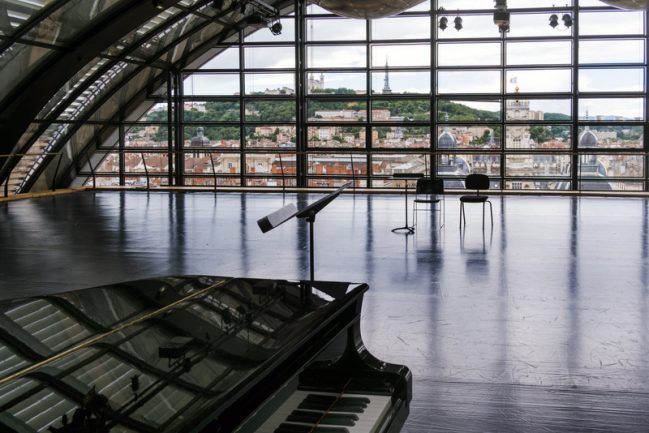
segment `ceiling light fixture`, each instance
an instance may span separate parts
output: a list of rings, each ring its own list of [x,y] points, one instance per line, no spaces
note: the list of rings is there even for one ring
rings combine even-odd
[[[505,33],[509,32],[510,28],[510,13],[507,8],[506,0],[495,0],[495,9],[493,19],[494,23],[498,26],[500,33]]]
[[[567,13],[566,13],[564,14],[563,14],[561,19],[564,25],[563,28],[559,28],[558,30],[566,30],[573,26],[573,20],[571,15]],[[549,24],[553,29],[557,29],[559,25],[559,18],[557,14],[552,14],[549,19]]]
[[[439,29],[443,31],[448,27],[448,18],[446,17],[441,17],[438,25]]]
[[[459,16],[457,16],[454,20],[454,26],[457,31],[460,31],[463,27],[462,22],[462,18]]]

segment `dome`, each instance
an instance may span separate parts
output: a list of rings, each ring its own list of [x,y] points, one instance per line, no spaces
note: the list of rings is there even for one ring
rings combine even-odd
[[[196,134],[195,136],[191,138],[191,146],[198,147],[206,146],[209,145],[210,140],[206,137],[204,135],[204,128],[199,126],[196,130]]]
[[[447,131],[444,131],[443,133],[439,135],[438,140],[438,148],[453,148],[457,147],[456,139],[454,138],[452,134]]]
[[[578,144],[580,148],[590,148],[597,147],[598,143],[598,139],[594,132],[588,129],[584,130],[579,137]]]

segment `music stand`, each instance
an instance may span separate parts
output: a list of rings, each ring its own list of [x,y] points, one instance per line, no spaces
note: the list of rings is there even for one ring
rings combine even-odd
[[[346,188],[350,186],[352,182],[348,182],[331,193],[330,193],[313,203],[298,211],[294,204],[290,204],[256,221],[264,234],[294,217],[301,219],[305,219],[309,224],[309,228],[310,234],[309,238],[310,250],[310,282],[314,283],[314,225],[316,215],[332,201]]]
[[[404,231],[406,235],[409,234],[414,234],[414,226],[408,226],[408,180],[418,179],[423,177],[423,173],[394,173],[391,178],[397,180],[405,180],[405,226],[395,228],[390,231],[397,233],[401,231]]]

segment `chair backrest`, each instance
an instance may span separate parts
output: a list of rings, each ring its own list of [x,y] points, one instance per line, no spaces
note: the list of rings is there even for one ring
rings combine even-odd
[[[465,180],[465,185],[466,189],[473,189],[478,190],[485,189],[489,189],[490,185],[489,177],[483,174],[469,174]]]
[[[433,193],[433,180],[429,178],[421,178],[417,180],[416,187],[416,194],[419,195],[428,195]]]

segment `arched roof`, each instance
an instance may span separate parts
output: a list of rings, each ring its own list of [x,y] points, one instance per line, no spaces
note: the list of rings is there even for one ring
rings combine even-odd
[[[147,107],[137,107],[149,96],[153,95],[167,80],[170,71],[207,60],[219,51],[213,47],[235,40],[237,31],[247,27],[247,17],[236,0],[226,0],[218,10],[211,0],[61,0],[19,0],[0,4],[0,105],[0,183],[20,192],[28,190],[47,165],[56,159],[62,171],[92,153],[93,142],[98,136],[104,139],[114,133],[120,118],[135,110],[145,111]],[[281,6],[279,1],[266,1],[270,5]]]

